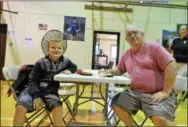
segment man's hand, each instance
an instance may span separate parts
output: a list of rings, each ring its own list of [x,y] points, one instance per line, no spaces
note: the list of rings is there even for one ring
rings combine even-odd
[[[99,76],[105,77],[106,76],[111,76],[109,77],[117,75],[121,75],[124,73],[120,71],[118,67],[114,67],[114,68],[106,70],[104,69],[99,70]]]
[[[44,105],[44,104],[41,98],[35,98],[33,104],[33,108],[37,110],[41,109]]]
[[[169,97],[169,93],[168,92],[160,91],[156,93],[152,96],[152,99],[153,101],[158,103],[159,102]]]

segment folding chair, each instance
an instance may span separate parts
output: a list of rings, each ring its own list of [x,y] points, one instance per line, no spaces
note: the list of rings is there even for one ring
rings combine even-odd
[[[111,101],[115,94],[122,92],[126,89],[128,89],[129,85],[124,85],[124,86],[123,88],[121,84],[115,84],[117,85],[113,84],[109,84],[109,95],[108,106],[111,102]],[[119,123],[121,121],[114,116],[115,114],[113,111],[113,109],[110,109],[108,113],[108,117],[110,121],[113,117],[115,121],[115,123],[114,127],[116,127]],[[138,127],[139,127],[138,123],[133,119],[134,124]],[[146,118],[145,117],[144,121],[148,120]]]
[[[176,111],[179,106],[187,96],[188,93],[187,88],[188,90],[187,86],[188,88],[187,81],[187,77],[185,77],[177,76],[176,78],[176,82],[174,86],[174,89],[178,90],[178,95],[176,95],[175,111],[176,113]],[[148,118],[149,117],[146,117],[140,126],[141,127],[142,127]],[[183,94],[182,95],[179,99],[178,97],[179,94]]]
[[[3,67],[3,71],[2,69],[4,77],[6,80],[12,93],[15,100],[16,102],[18,98],[14,89],[12,86],[12,83],[17,79],[20,68],[20,66],[14,66],[10,67]],[[31,115],[28,117],[26,117],[26,121],[24,125],[28,127],[28,126],[31,127],[31,122],[32,122],[38,118],[41,114],[46,113],[45,116],[43,116],[39,122],[38,121],[36,126],[38,126],[42,124],[48,117],[50,121],[49,125],[46,126],[54,125],[50,116],[50,112],[44,107],[45,108],[42,108],[38,111],[33,111]]]
[[[188,91],[187,90],[188,88],[187,77],[183,77],[179,75],[176,77],[176,82],[174,86],[174,89],[178,90],[178,94],[181,94],[182,96],[180,98],[176,97],[175,112],[179,106],[183,101],[183,100],[187,98]],[[147,121],[148,117],[146,116],[142,123],[140,125],[133,119],[135,124],[136,124],[137,127],[142,127],[145,123]],[[115,127],[119,124],[120,120],[116,121],[116,123]]]
[[[116,84],[109,84],[109,94],[107,95],[109,95],[108,99],[108,103],[107,101],[110,110],[107,111],[109,111],[107,115],[110,122],[113,117],[115,121],[115,124],[117,124],[119,123],[119,119],[115,119],[117,118],[113,116],[116,114],[114,113],[112,108],[110,106],[112,99],[117,93],[123,92],[124,89],[126,89],[121,87],[114,85]],[[118,125],[114,125],[116,126]]]
[[[73,116],[73,108],[69,100],[69,97],[74,96],[76,94],[76,90],[70,90],[75,86],[77,85],[73,83],[60,83],[60,90],[59,88],[58,93],[60,97],[62,104],[65,103],[66,108],[67,106],[68,112],[63,116],[63,120],[66,126],[70,121],[67,123],[65,119],[68,114],[70,113],[71,117]]]
[[[183,100],[187,98],[188,91],[186,90],[188,89],[187,86],[188,88],[187,81],[187,77],[185,77],[177,76],[176,81],[174,88],[177,90],[178,90],[178,94],[177,97],[175,110],[177,110],[177,109],[179,106],[183,101]],[[181,95],[181,96],[179,99],[178,96],[180,93]]]

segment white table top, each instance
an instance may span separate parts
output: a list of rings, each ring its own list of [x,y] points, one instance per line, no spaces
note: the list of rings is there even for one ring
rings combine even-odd
[[[92,76],[87,76],[76,74],[58,74],[54,76],[54,80],[62,82],[76,82],[81,83],[79,82],[92,83],[112,83],[117,84],[115,83],[120,84],[130,84],[131,82],[131,80],[129,78],[121,76],[107,77],[99,77],[97,72],[96,74],[96,72],[98,71],[91,71],[89,72],[94,72]]]

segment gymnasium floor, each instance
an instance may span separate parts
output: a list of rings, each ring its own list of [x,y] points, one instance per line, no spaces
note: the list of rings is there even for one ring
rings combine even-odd
[[[102,107],[94,102],[90,102],[80,106],[78,114],[76,118],[76,123],[80,125],[92,125],[97,126],[97,125],[101,126],[104,125],[103,115],[101,111],[102,109]],[[15,102],[12,97],[12,96],[8,98],[6,95],[6,94],[8,87],[7,83],[3,81],[1,81],[0,89],[1,91],[1,126],[12,126],[13,116],[15,109],[14,104],[15,106]],[[178,126],[187,126],[187,100],[184,102],[183,102],[177,110],[176,113],[176,121]],[[144,114],[141,112],[137,112],[139,113],[135,116],[135,120],[139,123],[141,123],[144,118]],[[147,126],[153,126],[152,122],[149,120],[148,119],[144,125]],[[70,100],[73,105],[74,99],[74,97],[71,97]],[[90,91],[86,91],[85,93],[86,95],[90,93]],[[63,106],[63,110],[64,112],[66,111],[65,106]],[[43,123],[43,125],[47,124],[48,120],[47,119],[46,123]],[[119,126],[123,126],[122,122],[121,124],[120,122]],[[33,123],[33,127],[35,124],[36,123]],[[41,118],[37,119],[38,120]],[[68,121],[68,118],[67,119]]]

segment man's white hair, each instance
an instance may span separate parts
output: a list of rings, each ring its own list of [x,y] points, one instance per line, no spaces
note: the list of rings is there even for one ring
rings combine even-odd
[[[187,26],[185,25],[181,25],[179,29],[180,30],[185,28],[187,31]]]
[[[141,32],[143,34],[144,33],[142,29],[138,26],[131,24],[129,25],[128,25],[125,31],[126,33],[134,31],[139,32]]]

